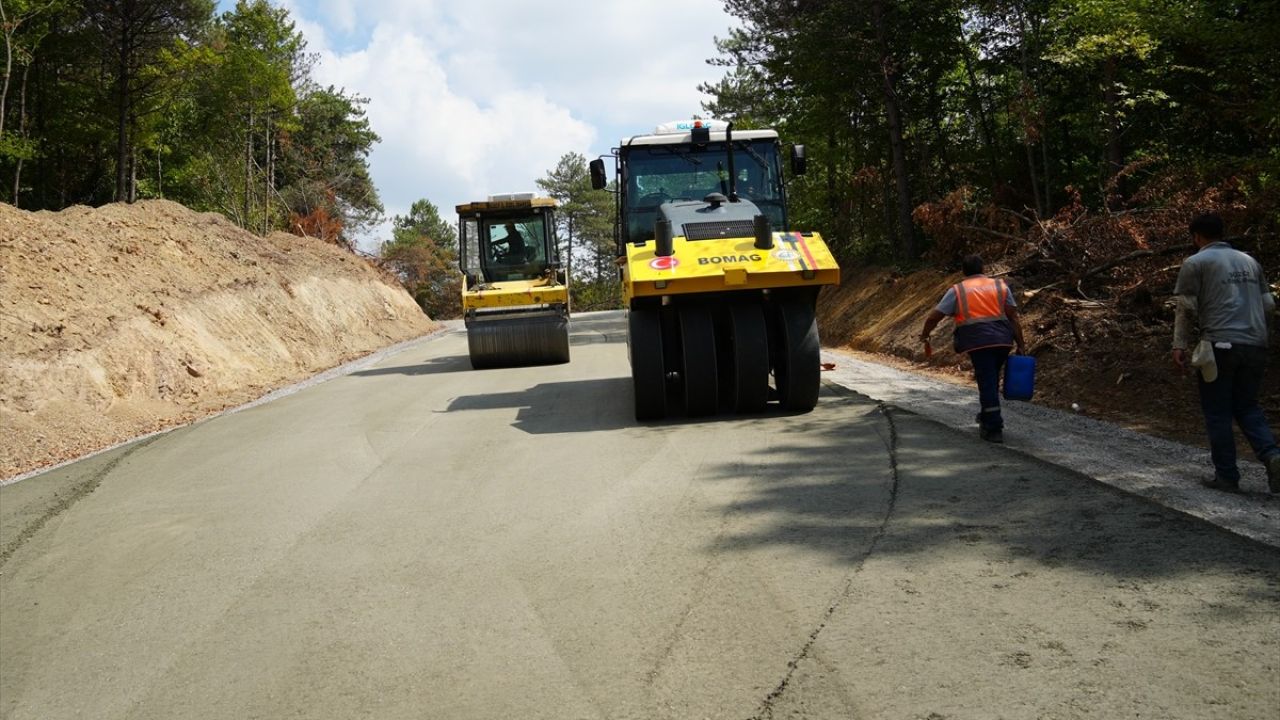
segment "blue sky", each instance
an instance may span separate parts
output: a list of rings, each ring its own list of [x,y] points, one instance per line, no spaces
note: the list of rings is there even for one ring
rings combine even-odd
[[[337,86],[369,99],[368,118],[382,140],[370,157],[372,174],[388,214],[404,214],[415,199],[428,198],[450,219],[456,205],[493,193],[530,190],[564,153],[576,150],[590,158],[606,152],[622,137],[652,130],[656,124],[701,112],[698,83],[717,80],[724,72],[705,63],[716,54],[713,38],[726,36],[733,23],[719,0],[556,0],[547,4],[509,0],[272,0],[288,10],[319,61],[312,75],[319,84]],[[235,0],[219,0],[219,10],[232,9]],[[367,248],[380,237],[364,239]]]

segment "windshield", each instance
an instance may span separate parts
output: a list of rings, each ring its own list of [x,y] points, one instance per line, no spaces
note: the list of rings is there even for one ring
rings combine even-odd
[[[623,203],[625,241],[635,243],[652,239],[658,206],[667,201],[700,201],[711,193],[729,194],[728,159],[725,144],[720,142],[701,148],[688,144],[653,146],[635,146],[625,149]],[[776,229],[786,228],[776,140],[771,140],[734,141],[734,170],[737,177],[736,188],[739,198],[753,201],[768,218]]]
[[[498,218],[469,219],[463,222],[464,259],[467,270],[473,270],[478,265],[485,282],[495,282],[513,280],[531,280],[542,276],[548,264],[547,224],[542,213],[533,213],[528,215],[508,215]]]

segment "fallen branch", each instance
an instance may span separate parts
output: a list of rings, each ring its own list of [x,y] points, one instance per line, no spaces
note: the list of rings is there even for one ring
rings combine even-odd
[[[1190,248],[1184,245],[1176,245],[1158,250],[1147,249],[1135,251],[1111,260],[1088,270],[1079,276],[1080,280],[1099,274],[1131,260],[1144,257],[1169,255],[1186,251]]]
[[[1025,238],[973,225],[965,225],[963,229],[984,233],[992,236],[1024,243],[1029,241]]]

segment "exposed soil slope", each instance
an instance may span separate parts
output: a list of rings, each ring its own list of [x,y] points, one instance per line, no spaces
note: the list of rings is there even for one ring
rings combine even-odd
[[[1197,445],[1206,445],[1194,378],[1176,375],[1170,358],[1171,312],[1140,312],[1116,303],[1084,302],[1053,292],[1028,294],[1015,278],[1010,280],[1022,309],[1029,354],[1037,356],[1036,403],[1065,410],[1076,403],[1084,413],[1131,429]],[[903,275],[883,268],[845,268],[843,286],[824,292],[818,307],[824,344],[877,354],[880,361],[970,384],[970,365],[951,350],[951,323],[945,320],[933,336],[934,357],[926,359],[918,337],[925,317],[950,285],[958,281],[959,274],[925,270]],[[1270,368],[1260,398],[1274,427],[1280,420],[1280,367]],[[1278,344],[1273,334],[1273,359]]]
[[[273,389],[380,348],[430,331],[433,324],[399,285],[360,258],[321,241],[280,233],[261,238],[238,228],[218,214],[199,214],[170,201],[150,201],[98,208],[74,207],[58,213],[28,213],[0,203],[0,479],[248,401]]]

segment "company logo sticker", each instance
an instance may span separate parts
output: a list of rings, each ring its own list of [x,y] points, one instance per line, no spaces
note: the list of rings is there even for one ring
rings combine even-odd
[[[661,256],[653,258],[648,265],[653,269],[658,270],[667,270],[676,268],[679,264],[679,260],[673,256]]]
[[[798,260],[800,256],[797,252],[785,249],[780,249],[772,252],[772,257],[779,261],[788,262]]]

